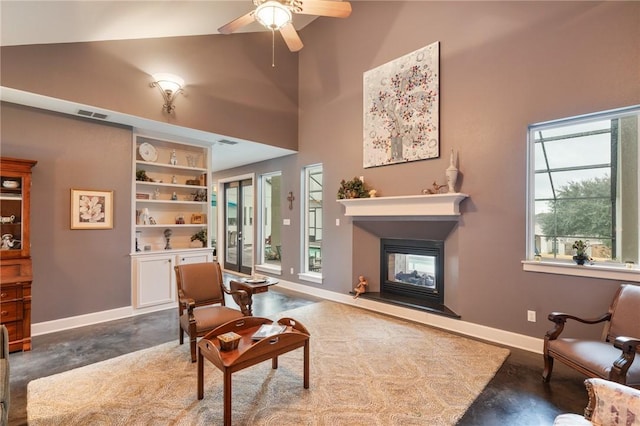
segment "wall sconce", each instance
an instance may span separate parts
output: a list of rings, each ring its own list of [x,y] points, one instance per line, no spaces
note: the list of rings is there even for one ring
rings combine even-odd
[[[158,73],[152,75],[154,81],[149,85],[152,87],[158,87],[163,97],[164,101],[163,110],[170,114],[175,108],[173,103],[177,95],[183,91],[184,80],[180,77],[169,73]]]

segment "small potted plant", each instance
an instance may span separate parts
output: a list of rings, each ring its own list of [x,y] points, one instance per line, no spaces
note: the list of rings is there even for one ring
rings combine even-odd
[[[204,228],[195,234],[191,236],[191,242],[199,241],[201,245],[201,247],[206,247],[207,241],[207,230]]]
[[[573,243],[572,247],[575,251],[575,255],[573,256],[573,260],[579,265],[584,265],[586,261],[590,260],[589,256],[588,256],[586,251],[589,244],[581,240],[578,240]]]
[[[371,195],[370,190],[366,188],[362,180],[355,176],[353,179],[349,181],[341,180],[339,189],[337,194],[337,198],[340,199],[369,198]]]

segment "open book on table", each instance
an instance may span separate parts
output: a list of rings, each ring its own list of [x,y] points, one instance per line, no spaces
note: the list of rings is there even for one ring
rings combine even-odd
[[[264,338],[282,333],[286,330],[286,326],[275,323],[271,324],[262,324],[258,330],[252,335],[252,340],[259,340]]]

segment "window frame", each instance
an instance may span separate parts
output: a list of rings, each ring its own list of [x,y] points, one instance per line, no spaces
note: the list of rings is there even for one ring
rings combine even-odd
[[[257,180],[258,182],[258,208],[256,222],[261,225],[257,227],[257,240],[258,238],[257,251],[259,257],[255,266],[255,270],[262,272],[278,275],[282,275],[282,258],[279,264],[267,263],[265,257],[267,235],[265,230],[266,222],[265,213],[267,208],[266,199],[265,180],[271,177],[278,176],[280,177],[282,188],[282,171],[274,171],[259,175]],[[274,223],[272,221],[271,226],[282,226],[282,217],[280,217],[278,221]]]
[[[639,126],[640,128],[640,105],[633,106],[578,116],[533,124],[528,127],[527,132],[527,180],[526,203],[527,208],[526,221],[526,256],[522,263],[524,271],[537,272],[628,281],[640,282],[640,270],[636,264],[630,268],[623,263],[613,262],[601,262],[586,266],[576,265],[569,261],[556,259],[550,260],[536,257],[535,234],[535,178],[536,172],[535,165],[535,139],[534,134],[536,130],[556,128],[569,125],[632,116],[638,116]],[[637,189],[640,200],[640,183]],[[615,159],[611,158],[611,164],[615,163]],[[616,236],[611,236],[615,242]],[[611,175],[612,181],[616,178]],[[640,173],[637,169],[635,173]],[[611,219],[615,222],[615,217]]]
[[[322,174],[321,191],[322,196],[321,205],[324,206],[324,172],[322,162],[304,166],[301,175],[301,197],[302,201],[300,214],[301,218],[301,230],[300,259],[301,271],[298,275],[301,280],[317,283],[322,283],[323,278],[321,265],[320,272],[312,271],[309,264],[310,238],[310,213],[309,209],[310,199],[310,178],[311,174],[320,170]],[[322,232],[324,220],[324,215],[323,214],[320,220],[321,225],[319,229]],[[317,231],[318,227],[313,228]],[[322,266],[322,257],[320,263]]]

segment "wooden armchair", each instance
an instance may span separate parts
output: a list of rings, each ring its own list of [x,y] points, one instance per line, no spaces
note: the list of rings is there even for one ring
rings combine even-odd
[[[548,331],[544,339],[544,370],[542,376],[545,382],[550,381],[554,358],[590,377],[597,377],[640,389],[640,361],[634,363],[634,358],[640,350],[640,286],[628,284],[623,284],[618,290],[607,313],[598,318],[590,319],[584,319],[572,315],[556,312],[549,314],[549,320],[555,323],[555,327]],[[584,340],[560,336],[568,319],[587,324],[605,323],[602,340]]]
[[[231,294],[244,311],[243,304],[251,306],[251,295],[244,290],[238,290],[230,291],[224,286],[222,273],[219,263],[215,262],[187,264],[175,266],[178,295],[178,309],[180,326],[179,339],[180,344],[184,344],[184,333],[186,332],[190,339],[191,360],[196,363],[196,343],[197,337],[201,337],[218,326],[227,322],[244,316],[241,311],[225,306],[224,294]]]

